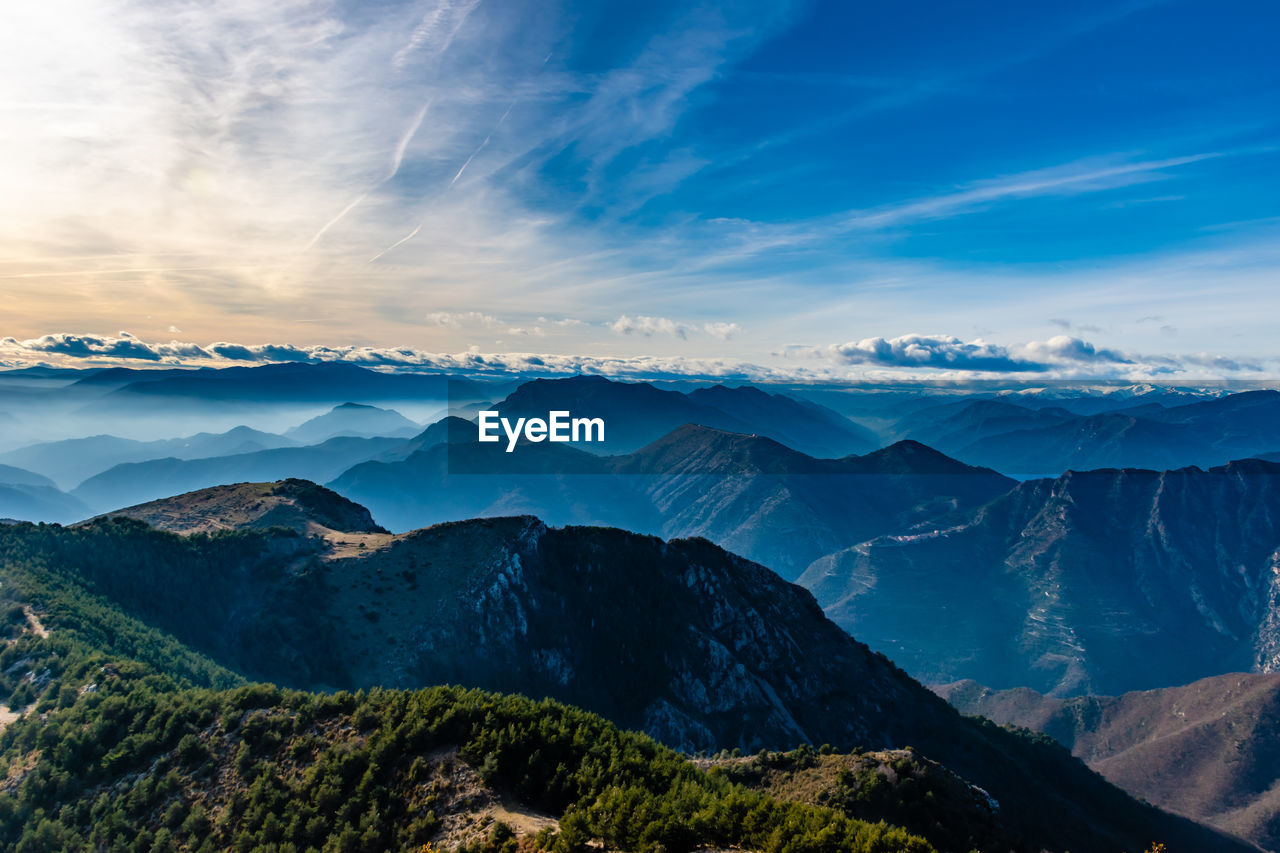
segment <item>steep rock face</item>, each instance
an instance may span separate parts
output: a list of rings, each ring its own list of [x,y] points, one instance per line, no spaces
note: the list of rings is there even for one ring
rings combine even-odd
[[[1049,734],[1113,783],[1166,809],[1197,819],[1248,839],[1269,850],[1280,849],[1280,673],[1263,674],[1231,674],[1198,681],[1186,686],[1130,693],[1115,697],[1077,697],[1060,700],[1025,689],[992,691],[970,681],[946,685],[937,691],[965,713],[981,714],[997,722],[1029,727]]]
[[[1278,631],[1273,607],[1277,594],[1277,549],[1280,545],[1280,465],[1252,459],[1205,471],[1193,468],[1161,473],[1137,470],[1071,472],[1057,479],[1026,482],[959,523],[926,534],[881,538],[814,562],[800,579],[839,624],[895,658],[919,677],[934,684],[969,678],[998,687],[1025,685],[1053,694],[1110,693],[1183,683],[1231,670],[1275,668]]]
[[[444,525],[403,536],[382,551],[333,563],[331,578],[340,590],[343,578],[381,577],[384,589],[364,609],[378,614],[376,630],[366,630],[359,608],[347,610],[355,659],[364,659],[370,683],[418,684],[463,681],[486,687],[537,695],[550,689],[557,698],[597,710],[626,727],[644,729],[668,743],[693,751],[730,743],[748,749],[795,742],[892,743],[914,726],[909,709],[922,698],[898,670],[848,639],[824,618],[811,597],[762,568],[699,540],[664,541],[606,528],[550,529],[530,517]],[[412,583],[402,583],[406,566],[414,566]],[[389,650],[385,637],[398,640]]]

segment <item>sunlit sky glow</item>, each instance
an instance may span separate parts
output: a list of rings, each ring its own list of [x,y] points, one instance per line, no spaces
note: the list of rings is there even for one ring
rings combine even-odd
[[[1018,2],[618,3],[491,0],[408,2],[44,0],[7,5],[0,28],[0,279],[0,364],[241,363],[295,357],[413,366],[495,353],[500,363],[715,373],[755,364],[762,374],[850,375],[889,370],[1069,375],[1274,376],[1280,367],[1274,327],[1280,307],[1280,68],[1274,48],[1280,8],[1258,2]]]

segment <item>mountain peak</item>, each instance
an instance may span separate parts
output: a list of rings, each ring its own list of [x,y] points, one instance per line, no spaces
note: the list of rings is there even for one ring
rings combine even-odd
[[[410,437],[420,432],[420,425],[406,418],[395,410],[351,402],[346,402],[287,431],[286,437],[305,442],[315,443],[337,436],[383,436]]]
[[[332,491],[307,480],[289,478],[271,483],[245,483],[207,488],[114,511],[97,518],[128,517],[143,521],[159,529],[181,534],[227,530],[283,527],[306,533],[386,533],[385,529],[376,524],[368,510]]]
[[[814,473],[820,466],[819,461],[790,448],[766,436],[733,432],[688,422],[626,457],[623,464],[625,472],[744,474],[771,473]]]
[[[961,462],[927,445],[913,439],[902,439],[893,444],[862,456],[847,457],[842,461],[850,468],[862,473],[903,474],[930,474],[993,473],[990,469],[971,466]]]

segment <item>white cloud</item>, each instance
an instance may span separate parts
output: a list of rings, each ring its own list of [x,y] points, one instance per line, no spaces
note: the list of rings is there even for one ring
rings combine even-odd
[[[655,335],[669,335],[685,339],[692,328],[688,325],[663,317],[638,316],[634,317],[622,315],[610,325],[611,332],[620,335],[637,335],[648,337]]]
[[[475,311],[467,312],[433,312],[426,315],[425,320],[430,324],[455,329],[478,326],[489,328],[494,328],[502,325],[502,321],[490,315]]]
[[[657,335],[670,335],[685,340],[692,334],[702,333],[724,341],[728,340],[743,331],[737,323],[727,322],[708,322],[700,325],[676,321],[665,317],[620,315],[608,328],[616,335],[636,335],[644,337],[651,337]]]
[[[741,328],[737,323],[725,322],[714,322],[705,324],[703,328],[706,333],[721,340],[728,340],[742,332]]]
[[[53,364],[64,366],[87,366],[155,364],[222,367],[240,364],[260,364],[286,362],[327,363],[337,362],[388,370],[439,371],[472,374],[501,374],[568,375],[588,373],[615,376],[648,377],[782,378],[792,375],[745,362],[723,359],[670,356],[588,356],[539,353],[484,353],[476,346],[463,353],[437,353],[406,347],[339,346],[216,342],[204,345],[175,341],[165,343],[145,342],[125,332],[117,336],[59,333],[26,340],[0,338],[0,357],[14,365]]]
[[[246,344],[222,341],[205,344],[179,341],[149,342],[123,331],[117,336],[57,333],[25,340],[0,338],[0,363],[11,367],[44,364],[63,366],[151,364],[223,367],[238,364],[339,362],[392,371],[438,371],[471,374],[501,374],[564,375],[582,373],[636,377],[739,378],[806,381],[907,377],[925,371],[928,376],[962,378],[1001,375],[1071,378],[1128,378],[1191,375],[1206,379],[1205,370],[1220,376],[1263,372],[1263,362],[1201,353],[1183,356],[1123,354],[1063,335],[1046,341],[1004,346],[979,339],[967,342],[948,336],[907,335],[892,339],[872,338],[829,347],[792,347],[786,354],[827,363],[819,367],[791,364],[773,366],[726,358],[626,355],[615,356],[517,352],[485,353],[476,345],[461,353],[433,352],[417,348],[340,345]],[[850,367],[871,369],[869,373],[850,372]]]
[[[1041,374],[1059,376],[1117,376],[1162,375],[1202,368],[1228,373],[1262,371],[1262,364],[1255,360],[1241,360],[1204,354],[1183,356],[1134,354],[1101,347],[1076,337],[1061,335],[1046,340],[1009,345],[998,344],[978,338],[968,342],[953,336],[912,334],[889,339],[878,337],[823,347],[793,347],[786,354],[824,358],[839,364],[949,374]]]

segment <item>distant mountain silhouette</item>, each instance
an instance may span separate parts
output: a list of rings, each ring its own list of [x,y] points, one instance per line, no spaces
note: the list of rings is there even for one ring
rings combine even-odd
[[[1208,467],[1280,449],[1280,391],[1258,390],[1187,402],[1184,396],[1171,398],[1180,404],[1172,407],[1155,401],[1098,412],[1077,415],[1060,406],[1034,409],[999,400],[962,400],[912,412],[900,421],[897,429],[968,463],[991,467],[1006,473],[1056,476],[1064,471],[1127,467],[1167,470],[1193,465]],[[1169,401],[1169,395],[1158,395],[1159,400]]]
[[[168,495],[229,483],[258,482],[295,477],[323,481],[331,479],[353,465],[400,445],[403,440],[394,438],[337,437],[316,445],[301,447],[286,447],[247,453],[196,459],[167,458],[117,465],[84,481],[71,493],[97,513],[146,502]]]
[[[772,395],[752,387],[698,389],[687,394],[658,388],[644,382],[618,382],[595,376],[581,376],[564,379],[536,380],[523,384],[493,408],[507,417],[546,417],[550,410],[570,411],[574,417],[601,417],[606,423],[605,444],[582,444],[582,450],[613,453],[630,452],[687,423],[771,437],[801,451],[823,455],[841,455],[873,449],[878,443],[868,431],[824,407],[779,395]]]
[[[0,484],[34,486],[56,488],[54,482],[47,477],[18,467],[0,464]]]
[[[331,488],[365,505],[394,530],[469,517],[528,512],[557,523],[604,524],[670,536],[704,536],[793,578],[817,557],[887,532],[904,532],[913,526],[984,502],[1010,489],[1014,483],[996,473],[966,466],[911,441],[862,456],[818,460],[763,436],[737,434],[688,423],[631,454],[602,458],[561,444],[522,444],[517,452],[507,454],[502,443],[479,444],[475,426],[453,421],[448,431],[453,443],[426,448],[398,461],[372,461],[357,465],[330,482]]]
[[[203,433],[181,438],[145,442],[108,435],[102,435],[34,444],[0,455],[0,460],[44,474],[65,488],[72,488],[85,480],[118,464],[170,457],[187,459],[246,453],[296,445],[295,440],[241,426],[220,434]]]
[[[53,523],[68,523],[87,517],[90,509],[78,499],[51,486],[43,485],[0,483],[0,518]]]
[[[362,404],[348,402],[336,406],[331,410],[287,431],[286,436],[302,444],[315,444],[337,436],[380,437],[411,437],[421,431],[421,426],[395,411]]]

